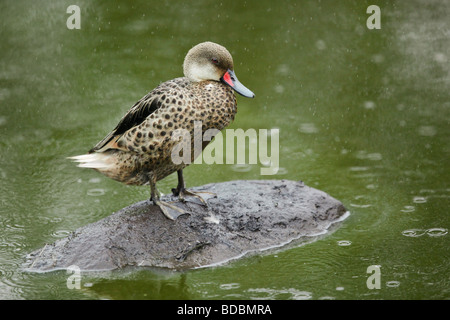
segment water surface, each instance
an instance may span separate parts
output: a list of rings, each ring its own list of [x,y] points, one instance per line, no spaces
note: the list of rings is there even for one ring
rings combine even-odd
[[[446,299],[450,298],[449,273],[449,181],[450,55],[450,2],[416,1],[378,1],[381,11],[381,30],[369,30],[366,26],[368,1],[344,1],[337,6],[333,1],[292,1],[198,2],[138,1],[76,1],[81,10],[81,30],[69,30],[66,26],[68,1],[3,1],[0,5],[0,238],[0,299]],[[233,54],[236,72],[241,82],[257,94],[255,99],[238,98],[238,115],[230,128],[280,129],[280,170],[276,176],[260,176],[260,165],[193,165],[184,171],[188,186],[239,179],[283,179],[302,180],[308,185],[323,190],[343,202],[352,214],[337,231],[312,243],[265,255],[251,257],[223,266],[180,273],[157,270],[133,270],[96,274],[82,274],[81,289],[67,289],[67,273],[29,274],[20,269],[26,254],[67,235],[77,228],[99,220],[128,205],[149,197],[149,188],[124,186],[93,171],[76,168],[66,157],[84,153],[112,129],[132,104],[161,82],[182,75],[183,56],[193,45],[206,40],[222,43]],[[367,268],[374,265],[381,266],[381,289],[369,289]],[[175,174],[158,183],[161,191],[168,192],[177,183]]]

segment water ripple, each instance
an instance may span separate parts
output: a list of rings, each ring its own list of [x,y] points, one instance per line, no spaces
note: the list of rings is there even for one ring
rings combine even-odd
[[[401,234],[407,237],[418,237],[422,236],[426,234],[431,237],[439,237],[444,236],[448,234],[448,229],[444,228],[442,228],[436,227],[438,228],[420,229],[412,229],[404,230]]]
[[[407,237],[419,237],[425,234],[425,230],[419,229],[408,229],[410,230],[406,230],[402,231],[402,235],[406,236]]]
[[[87,191],[87,195],[92,196],[102,196],[106,193],[104,189],[98,188],[93,188],[95,189],[91,189]]]
[[[229,290],[236,289],[240,287],[240,284],[238,283],[230,283],[226,284],[222,284],[220,285],[220,289],[225,290]]]
[[[426,231],[426,232],[428,236],[434,237],[438,237],[447,235],[448,231],[448,229],[444,228],[431,228]]]
[[[350,206],[358,208],[368,208],[372,206],[372,204],[368,203],[369,199],[369,197],[365,195],[358,195],[354,197],[354,200],[356,201],[352,201],[350,204]]]
[[[339,240],[341,241],[337,241],[338,246],[349,246],[353,243],[351,241],[347,240]]]
[[[395,288],[400,286],[400,282],[398,281],[388,281],[387,283],[386,281],[386,286],[391,288]]]
[[[426,203],[427,201],[427,199],[425,197],[417,196],[413,198],[413,202],[416,203]]]
[[[407,206],[409,205],[403,207],[405,208],[399,211],[407,213],[415,211],[415,207],[413,206]]]
[[[307,291],[301,291],[293,288],[285,289],[281,289],[259,288],[249,289],[246,291],[252,294],[256,295],[249,298],[251,299],[262,300],[266,299],[269,300],[283,299],[284,300],[307,300],[312,299],[312,293]]]
[[[248,164],[236,164],[232,166],[231,169],[236,172],[248,172],[252,169],[252,165]]]
[[[72,231],[68,230],[57,230],[53,232],[52,231],[52,236],[58,238],[63,238],[68,236]]]

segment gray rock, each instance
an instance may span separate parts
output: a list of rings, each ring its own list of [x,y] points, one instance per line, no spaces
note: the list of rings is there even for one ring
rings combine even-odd
[[[216,265],[254,253],[312,239],[329,231],[331,225],[344,219],[348,214],[342,203],[323,192],[307,186],[300,182],[284,180],[266,180],[262,181],[233,181],[202,186],[190,189],[194,191],[210,191],[217,195],[203,194],[204,199],[208,201],[208,208],[195,202],[176,202],[177,206],[184,208],[189,213],[179,217],[176,221],[169,220],[148,200],[131,205],[101,220],[78,229],[68,236],[29,254],[25,266],[26,270],[39,272],[66,269],[74,264],[84,271],[112,270],[129,266],[157,267],[181,270]],[[172,196],[168,196],[163,199],[167,201],[178,200]]]

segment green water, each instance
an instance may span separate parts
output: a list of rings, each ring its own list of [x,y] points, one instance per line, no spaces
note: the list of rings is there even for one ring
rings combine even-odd
[[[182,2],[154,1],[1,1],[0,9],[0,299],[450,299],[449,205],[450,35],[450,1],[296,1]],[[179,273],[153,270],[128,270],[96,274],[82,274],[81,289],[68,289],[65,271],[42,274],[28,273],[20,269],[26,254],[64,237],[77,228],[99,220],[126,206],[149,197],[149,188],[123,186],[93,171],[78,168],[65,157],[84,153],[109,132],[132,104],[161,82],[182,75],[182,61],[189,48],[208,39],[227,47],[234,57],[236,73],[242,83],[256,93],[256,99],[238,98],[238,115],[230,128],[280,129],[280,169],[276,176],[260,176],[260,164],[241,167],[230,165],[193,165],[184,171],[188,186],[239,179],[281,179],[302,180],[308,185],[322,190],[342,201],[351,213],[338,230],[316,241],[299,247],[247,258],[222,266]],[[81,29],[68,30],[66,7],[75,3],[81,8]],[[381,9],[381,29],[368,30],[366,7],[376,3]],[[367,267],[380,265],[380,289],[369,289]],[[176,176],[172,175],[159,183],[160,190],[167,193],[176,183]]]

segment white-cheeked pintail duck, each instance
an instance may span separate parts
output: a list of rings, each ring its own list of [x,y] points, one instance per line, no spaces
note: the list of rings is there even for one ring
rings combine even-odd
[[[113,179],[131,185],[151,185],[151,199],[161,210],[167,218],[174,220],[180,215],[184,213],[182,209],[170,203],[161,200],[155,183],[177,170],[178,176],[178,187],[171,191],[182,199],[186,196],[196,196],[206,205],[206,203],[200,196],[186,190],[182,171],[188,164],[184,163],[176,164],[171,159],[172,151],[177,142],[170,137],[176,129],[184,129],[190,132],[193,138],[194,122],[201,121],[203,134],[208,129],[222,130],[233,120],[237,111],[237,105],[233,90],[246,97],[253,98],[254,94],[239,82],[235,74],[232,56],[226,48],[213,42],[203,42],[190,49],[185,58],[183,66],[184,76],[162,83],[134,104],[111,132],[91,149],[88,154],[72,157],[79,167],[92,168]],[[205,141],[202,147],[206,147]]]

